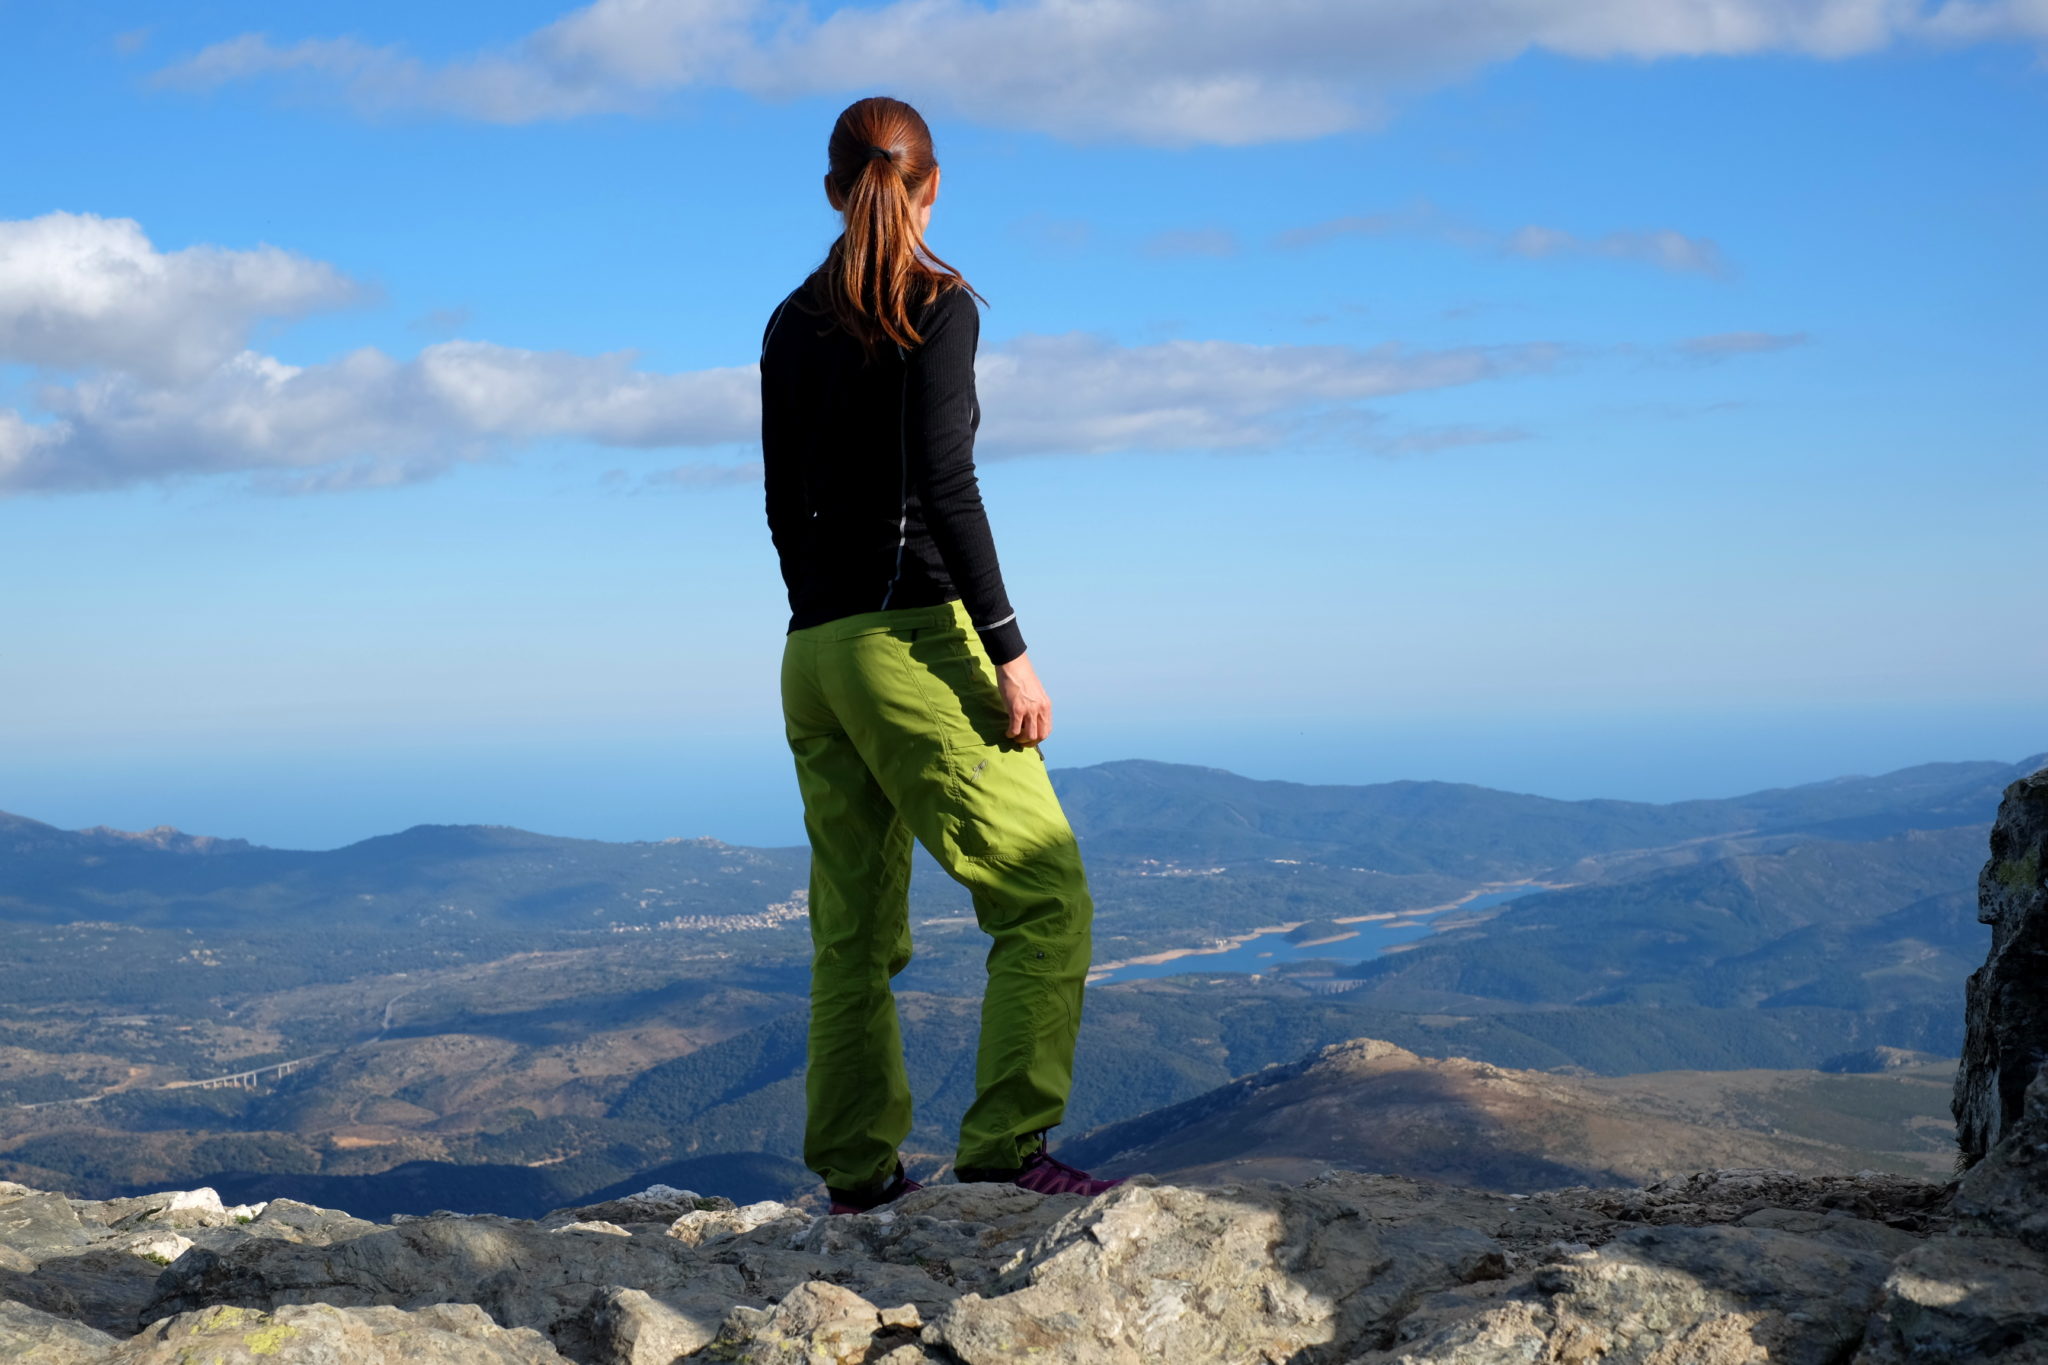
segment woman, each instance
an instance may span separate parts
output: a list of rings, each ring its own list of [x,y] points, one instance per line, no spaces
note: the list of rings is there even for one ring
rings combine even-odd
[[[826,1182],[834,1212],[866,1211],[920,1186],[905,1175],[897,1148],[911,1129],[911,1105],[891,980],[911,959],[907,896],[914,836],[971,895],[980,926],[992,937],[976,1071],[977,1097],[963,1118],[954,1171],[958,1180],[1006,1181],[1044,1192],[1097,1193],[1119,1182],[1094,1179],[1048,1156],[1043,1135],[1063,1118],[1089,960],[1092,901],[1074,838],[1048,778],[1039,744],[1051,733],[1051,712],[1005,592],[973,465],[978,294],[922,241],[941,179],[925,122],[907,103],[876,96],[844,110],[830,135],[826,196],[845,222],[824,263],[772,311],[760,360],[767,518],[792,609],[781,673],[782,702],[812,849],[809,906],[813,944],[804,1161]]]

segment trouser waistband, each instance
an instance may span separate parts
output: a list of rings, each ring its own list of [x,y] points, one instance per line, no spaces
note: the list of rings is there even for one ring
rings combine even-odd
[[[938,626],[958,623],[971,627],[971,619],[962,599],[955,598],[943,603],[919,607],[897,608],[854,614],[789,632],[793,636],[824,640],[837,640],[860,634],[898,627]]]

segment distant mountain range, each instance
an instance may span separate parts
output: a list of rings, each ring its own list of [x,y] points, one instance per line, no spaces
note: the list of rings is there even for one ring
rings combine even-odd
[[[1715,800],[1660,805],[1604,800],[1564,801],[1433,781],[1340,786],[1254,780],[1216,769],[1132,759],[1052,772],[1054,786],[1088,854],[1113,865],[1144,859],[1214,862],[1306,859],[1397,879],[1426,875],[1475,882],[1533,876],[1624,853],[1709,840],[1811,838],[1868,840],[1900,832],[1987,823],[2003,786],[2048,761],[2048,753],[2022,763],[1945,763]],[[323,916],[345,907],[350,919],[408,923],[436,915],[587,926],[593,919],[651,922],[673,913],[734,914],[780,900],[805,876],[806,850],[744,848],[709,839],[619,843],[561,838],[494,826],[421,826],[328,851],[279,850],[160,828],[136,835],[99,828],[73,833],[0,811],[0,921],[49,923],[80,916],[131,923],[230,926],[245,916]]]
[[[755,912],[804,882],[807,857],[803,849],[748,849],[705,838],[622,844],[562,838],[495,826],[420,826],[328,851],[275,850],[234,839],[191,837],[166,828],[134,835],[99,829],[73,833],[0,812],[0,921],[53,923],[79,917],[155,926],[231,928],[249,921],[314,920],[345,912],[350,922],[398,928],[441,919],[523,926],[543,923],[592,927],[593,921],[652,922],[678,914],[723,915]]]
[[[268,1178],[360,1208],[458,1207],[537,1208],[691,1163],[763,1191],[788,1175],[801,1146],[807,850],[745,848],[705,839],[610,843],[475,826],[423,826],[326,852],[279,850],[169,830],[74,832],[0,815],[0,1178],[109,1194],[175,1179],[255,1197]],[[1519,1109],[1539,1128],[1575,1105],[1677,1123],[1642,1073],[1800,1073],[1862,1053],[1956,1054],[1962,980],[1984,953],[1970,895],[2000,790],[2048,756],[2023,762],[1938,764],[1709,802],[1567,802],[1439,782],[1317,787],[1134,759],[1051,774],[1089,859],[1098,962],[1189,950],[1274,925],[1312,925],[1444,905],[1509,882],[1558,888],[1520,901],[1433,915],[1434,931],[1365,962],[1305,959],[1247,974],[1185,956],[1186,975],[1091,988],[1064,1144],[1097,1126],[1134,1123],[1353,1039],[1378,1040],[1420,1060],[1543,1075],[1554,1106]],[[911,896],[918,956],[897,984],[919,1115],[910,1147],[926,1172],[942,1161],[968,1099],[984,947],[965,894],[921,854]],[[1835,1076],[1834,1099],[1771,1106],[1776,1135],[1749,1124],[1721,1081],[1681,1085],[1695,1127],[1658,1129],[1685,1150],[1751,1152],[1801,1140],[1814,1161],[1908,1162],[1934,1112],[1883,1106],[1875,1128],[1843,1128],[1859,1077]],[[1559,1151],[1495,1134],[1467,1150],[1495,1154],[1495,1182],[1534,1177]],[[1262,1149],[1244,1161],[1336,1161],[1329,1151]],[[1198,1162],[1223,1170],[1228,1124]],[[1274,1105],[1289,1094],[1270,1071],[1255,1089]],[[1345,1085],[1402,1085],[1377,1072]]]
[[[1849,777],[1729,799],[1656,804],[1603,800],[1565,801],[1442,782],[1394,782],[1360,787],[1252,780],[1220,769],[1132,760],[1054,772],[1054,782],[1068,815],[1091,852],[1117,857],[1172,857],[1217,861],[1259,858],[1314,859],[1398,875],[1433,873],[1483,880],[1506,880],[1567,869],[1581,860],[1715,839],[1790,837],[1866,840],[1911,830],[1987,824],[2006,785],[2048,762],[2048,752],[2018,763],[1976,762],[1927,764],[1876,777]]]

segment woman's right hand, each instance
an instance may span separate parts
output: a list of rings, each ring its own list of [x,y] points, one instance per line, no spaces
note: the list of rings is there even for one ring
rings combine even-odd
[[[1026,653],[996,666],[1000,693],[1009,713],[1008,738],[1025,746],[1035,745],[1051,734],[1051,702]]]

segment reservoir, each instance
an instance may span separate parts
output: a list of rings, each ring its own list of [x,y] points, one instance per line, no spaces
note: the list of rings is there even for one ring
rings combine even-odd
[[[1357,931],[1340,940],[1309,945],[1290,943],[1284,933],[1263,934],[1224,951],[1195,953],[1161,962],[1127,964],[1093,978],[1090,985],[1187,974],[1258,973],[1284,962],[1327,960],[1349,963],[1375,958],[1391,945],[1419,940],[1432,933],[1433,914],[1419,918],[1404,917],[1341,925],[1340,929]],[[1521,885],[1475,896],[1456,907],[1462,911],[1481,909],[1545,891],[1545,886]]]

